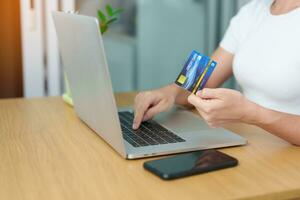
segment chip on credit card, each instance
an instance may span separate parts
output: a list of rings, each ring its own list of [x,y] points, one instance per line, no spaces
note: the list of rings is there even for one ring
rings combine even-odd
[[[214,70],[217,65],[217,63],[208,57],[194,50],[190,55],[181,72],[175,82],[176,84],[185,89],[195,94],[196,94],[196,92],[203,89]]]

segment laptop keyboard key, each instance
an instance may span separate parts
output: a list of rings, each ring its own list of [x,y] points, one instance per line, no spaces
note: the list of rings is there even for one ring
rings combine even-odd
[[[133,117],[134,119],[133,113],[127,112],[119,112],[119,116],[124,139],[128,142],[133,146],[135,147],[139,147],[153,145],[165,144],[172,143],[185,142],[185,140],[165,128],[156,122],[152,120],[146,121],[148,122],[143,122],[138,130],[133,130],[132,127]]]

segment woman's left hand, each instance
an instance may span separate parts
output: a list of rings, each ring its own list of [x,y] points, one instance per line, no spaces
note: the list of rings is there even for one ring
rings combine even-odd
[[[252,116],[255,115],[255,110],[257,109],[257,105],[253,103],[248,100],[239,92],[234,90],[221,88],[213,89],[206,88],[201,91],[198,91],[196,95],[192,94],[188,97],[188,101],[197,109],[200,114],[208,124],[209,126],[214,127],[218,127],[228,123],[239,122],[244,122],[248,123]]]

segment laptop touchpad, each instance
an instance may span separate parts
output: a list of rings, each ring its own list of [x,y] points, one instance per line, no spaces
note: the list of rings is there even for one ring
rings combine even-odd
[[[193,132],[201,130],[204,130],[211,129],[203,120],[201,117],[186,110],[178,107],[174,107],[174,108],[167,112],[162,113],[155,117],[154,120],[156,121],[167,128],[177,133],[182,133]]]

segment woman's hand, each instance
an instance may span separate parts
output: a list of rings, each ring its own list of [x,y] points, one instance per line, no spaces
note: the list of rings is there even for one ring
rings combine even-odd
[[[135,99],[134,108],[135,115],[133,123],[133,129],[138,129],[142,121],[145,121],[150,119],[156,115],[157,114],[161,112],[169,110],[174,104],[178,93],[178,88],[174,85],[170,85],[156,90],[154,90],[142,92],[137,95]]]
[[[173,84],[160,89],[143,92],[138,94],[135,100],[135,117],[133,125],[134,130],[138,128],[141,122],[151,118],[155,115],[161,112],[168,110],[175,103],[182,106],[188,107],[193,106],[187,101],[187,97],[191,94],[189,92]],[[212,75],[206,85],[209,87],[213,88],[217,87],[223,83],[227,79],[232,75],[232,64],[234,55],[219,47],[214,53],[211,57],[214,60],[219,63],[219,67],[217,67]]]
[[[246,99],[240,92],[234,90],[218,88],[220,89],[208,89],[206,88],[194,95],[192,93],[188,98],[189,103],[195,106],[198,111],[207,123],[212,127],[218,127],[227,123],[240,122],[251,124],[258,126],[273,134],[278,136],[291,143],[300,146],[300,116],[280,112],[268,109],[258,105]]]
[[[249,101],[239,92],[234,90],[221,88],[215,89],[210,89],[206,88],[201,91],[197,92],[197,95],[191,94],[188,98],[189,103],[193,104],[204,119],[211,127],[218,127],[223,125],[227,123],[238,122],[242,122],[251,123],[251,118],[255,113],[256,108],[256,104]]]

